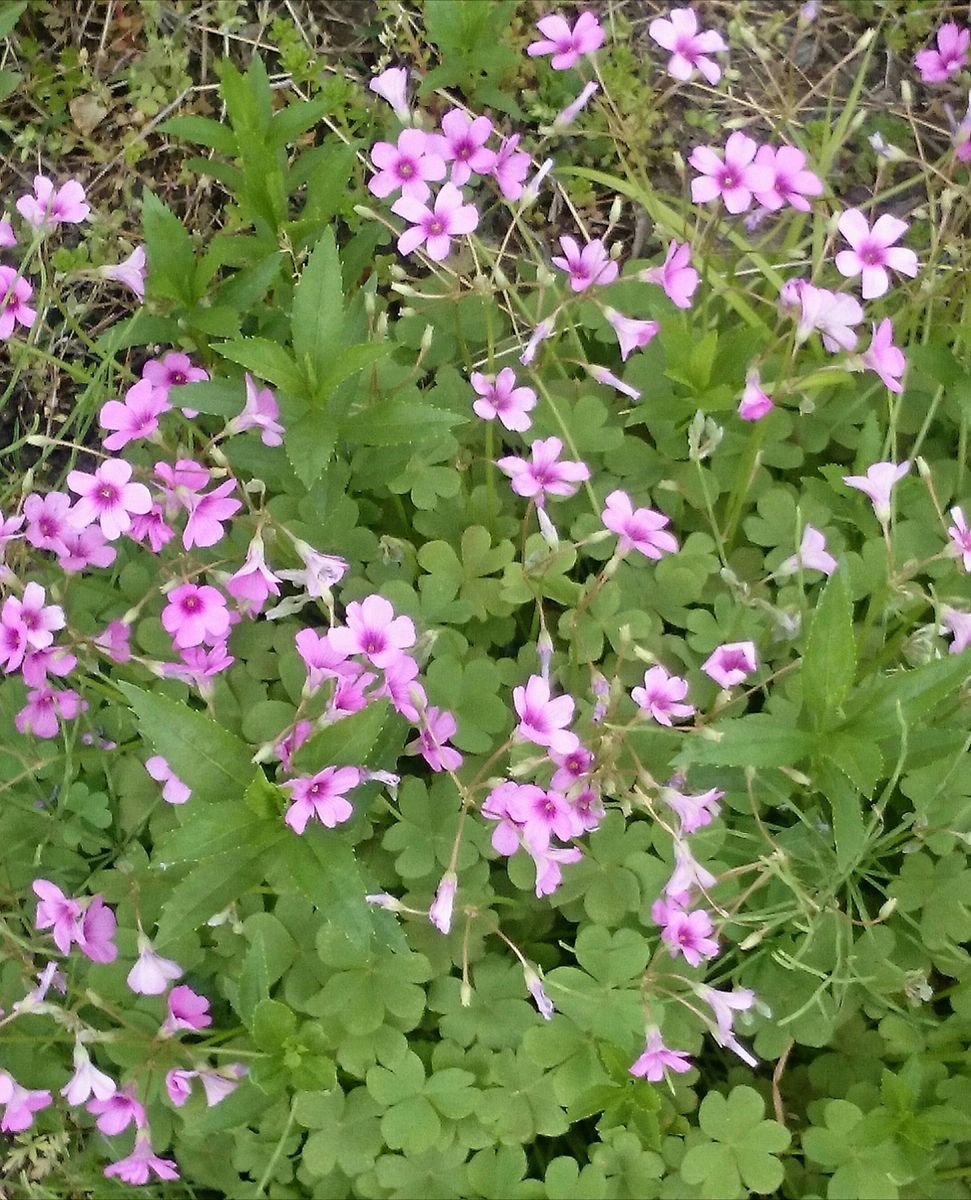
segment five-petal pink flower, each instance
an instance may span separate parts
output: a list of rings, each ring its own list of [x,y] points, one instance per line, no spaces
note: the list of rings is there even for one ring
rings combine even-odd
[[[741,131],[735,131],[728,138],[721,156],[709,146],[696,147],[689,157],[689,164],[702,173],[691,181],[691,196],[694,203],[708,203],[722,197],[729,214],[738,214],[747,210],[752,203],[753,193],[770,191],[774,182],[774,174],[771,168],[753,162],[759,145]]]
[[[909,228],[908,223],[888,214],[881,215],[871,228],[861,210],[851,209],[842,212],[836,226],[852,249],[837,252],[835,263],[837,270],[846,278],[862,277],[862,299],[873,299],[885,294],[890,285],[887,267],[909,277],[916,276],[919,269],[918,258],[914,250],[894,245]]]
[[[452,237],[471,233],[478,226],[478,213],[474,205],[464,203],[461,191],[449,181],[440,190],[432,208],[411,196],[401,196],[392,206],[392,212],[408,221],[411,226],[399,235],[397,244],[400,254],[408,255],[424,244],[426,253],[434,261],[442,261],[449,255]]]
[[[532,57],[552,54],[551,65],[554,70],[566,70],[576,65],[581,56],[593,53],[601,47],[605,39],[605,33],[596,16],[590,12],[582,12],[572,28],[560,14],[551,14],[540,19],[536,24],[543,38],[527,46],[527,54]]]
[[[729,49],[720,34],[714,31],[699,31],[697,17],[692,8],[676,8],[670,10],[669,18],[657,18],[651,22],[648,31],[651,38],[663,48],[671,52],[666,71],[674,78],[683,82],[689,80],[697,69],[713,87],[721,79],[721,67],[707,55]]]

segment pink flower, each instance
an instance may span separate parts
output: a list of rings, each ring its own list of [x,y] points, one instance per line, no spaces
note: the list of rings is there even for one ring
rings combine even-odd
[[[211,586],[186,583],[172,590],[161,616],[163,626],[173,638],[174,645],[179,649],[197,646],[205,642],[213,644],[225,638],[229,630],[230,620],[225,599],[217,589]]]
[[[947,531],[952,543],[953,552],[962,559],[963,568],[967,572],[971,572],[971,530],[968,529],[962,509],[956,506],[950,509],[950,516],[954,523]]]
[[[950,22],[941,26],[936,35],[937,49],[926,49],[917,53],[913,62],[920,72],[924,83],[938,83],[945,82],[964,67],[971,38],[971,29],[961,29],[956,23]]]
[[[669,299],[679,308],[688,309],[691,305],[691,299],[699,281],[699,274],[690,264],[691,247],[689,243],[679,244],[676,240],[672,240],[669,245],[665,260],[661,267],[650,268],[639,273],[637,278],[644,282],[656,283],[662,286]]]
[[[296,648],[307,669],[307,679],[305,687],[305,694],[311,694],[317,690],[326,679],[353,678],[360,672],[358,664],[347,661],[348,654],[338,649],[332,644],[329,633],[318,635],[313,629],[303,629],[296,634],[295,639]]]
[[[669,524],[669,518],[660,512],[646,508],[633,509],[630,497],[622,490],[615,490],[607,496],[601,518],[606,528],[618,535],[617,553],[622,556],[634,548],[649,559],[658,560],[665,554],[677,552],[678,548],[677,540],[663,528]]]
[[[450,250],[450,238],[471,233],[478,226],[478,212],[473,204],[464,204],[462,194],[454,184],[450,182],[442,186],[431,210],[413,197],[402,196],[392,206],[392,212],[408,221],[413,226],[400,234],[397,245],[399,252],[404,255],[410,254],[424,243],[428,257],[435,261],[444,261]]]
[[[15,726],[21,734],[32,734],[38,738],[49,739],[56,737],[58,733],[58,717],[72,721],[79,713],[87,708],[87,704],[71,689],[55,691],[45,686],[28,692],[26,706],[15,715]]]
[[[0,1071],[0,1101],[4,1106],[3,1116],[0,1120],[0,1132],[9,1133],[19,1133],[29,1128],[33,1123],[35,1112],[50,1105],[52,1101],[51,1092],[44,1090],[31,1090],[21,1087],[13,1077],[4,1071]]]
[[[122,459],[109,459],[99,464],[94,474],[73,470],[67,476],[68,488],[80,495],[71,512],[72,522],[83,528],[95,522],[99,522],[102,533],[108,541],[114,541],[130,528],[132,514],[146,514],[152,507],[151,493],[143,483],[131,483],[132,465]]]
[[[22,668],[22,672],[25,683],[30,687],[43,687],[46,683],[49,675],[62,678],[69,674],[77,664],[77,657],[63,647],[50,646],[42,650],[29,651],[25,656]]]
[[[874,508],[875,515],[882,525],[886,525],[890,520],[891,512],[890,500],[893,487],[909,472],[910,462],[906,461],[899,465],[889,462],[878,462],[869,467],[864,476],[853,476],[843,477],[843,482],[851,487],[864,492],[870,499]]]
[[[66,573],[75,573],[83,571],[92,566],[102,568],[109,566],[114,562],[117,556],[117,550],[108,544],[99,526],[92,525],[83,529],[66,531],[64,537],[65,551],[58,558],[59,565]]]
[[[479,372],[473,372],[470,377],[473,388],[480,398],[473,403],[473,409],[480,418],[487,420],[498,418],[508,431],[524,432],[530,428],[531,421],[527,414],[537,405],[537,398],[534,389],[524,386],[518,386],[514,371],[508,367],[501,370],[496,377],[487,376]]]
[[[727,51],[727,47],[720,34],[713,31],[698,32],[697,16],[691,8],[678,8],[670,10],[670,19],[658,18],[652,21],[648,31],[651,38],[663,48],[673,53],[667,64],[667,71],[674,78],[683,82],[689,80],[697,68],[712,87],[720,81],[721,69],[715,61],[706,56],[712,53]]]
[[[271,390],[267,388],[258,389],[251,375],[247,371],[244,375],[246,391],[246,401],[242,412],[228,422],[225,431],[228,436],[251,429],[259,429],[262,443],[270,448],[282,445],[285,429],[279,422],[279,407]]]
[[[452,713],[430,706],[424,714],[418,739],[408,745],[407,750],[419,752],[433,771],[438,772],[445,770],[455,771],[462,765],[463,757],[460,752],[445,744],[447,740],[455,735],[457,726]]]
[[[688,691],[688,682],[680,677],[669,675],[663,666],[657,665],[645,672],[643,687],[632,688],[632,698],[639,708],[659,723],[670,728],[673,718],[688,718],[696,712],[693,706],[680,703],[686,696]]]
[[[551,336],[554,326],[552,319],[543,319],[536,327],[531,335],[519,361],[525,366],[530,365],[534,359],[540,343]]]
[[[510,794],[506,803],[507,816],[518,828],[531,855],[541,855],[548,850],[554,836],[563,841],[569,841],[583,832],[577,813],[573,805],[557,792],[527,785]]]
[[[47,605],[45,588],[35,582],[30,582],[25,586],[22,599],[12,595],[7,596],[0,611],[0,625],[22,631],[24,639],[24,648],[44,649],[52,645],[55,632],[65,627],[66,621],[63,608],[57,604]],[[6,670],[16,669],[8,663]]]
[[[134,1186],[141,1186],[147,1183],[152,1172],[161,1180],[171,1181],[179,1178],[179,1173],[175,1162],[157,1157],[152,1150],[147,1130],[141,1130],[136,1134],[134,1150],[130,1155],[107,1166],[103,1172],[106,1177],[116,1176],[125,1183]]]
[[[326,827],[331,828],[350,819],[354,809],[344,794],[361,783],[361,771],[355,767],[331,767],[324,769],[312,777],[288,781],[280,785],[291,790],[291,803],[285,815],[285,821],[298,835],[302,835],[310,818],[314,815]]]
[[[547,496],[569,497],[575,494],[578,483],[590,478],[590,471],[583,462],[566,460],[557,461],[562,448],[562,442],[556,437],[534,440],[530,448],[531,460],[527,461],[514,456],[507,456],[497,461],[497,466],[510,477],[513,491],[526,498],[535,498],[538,504],[542,504]]]
[[[552,54],[551,65],[554,70],[565,70],[574,66],[582,55],[591,54],[601,47],[605,39],[605,34],[595,15],[590,12],[582,12],[572,28],[562,16],[555,14],[544,17],[537,22],[537,27],[544,38],[530,44],[527,48],[527,54],[532,57]]]
[[[665,1072],[669,1069],[678,1074],[684,1074],[692,1068],[687,1052],[668,1049],[664,1044],[659,1030],[655,1025],[647,1029],[645,1050],[628,1070],[630,1074],[637,1077],[645,1078],[650,1082],[660,1082],[665,1076]]]
[[[714,930],[708,913],[701,909],[688,913],[676,908],[671,908],[667,914],[668,918],[660,938],[667,944],[672,958],[682,954],[688,964],[694,967],[700,966],[702,960],[714,958],[718,953],[718,941],[709,936]]]
[[[137,247],[128,258],[119,264],[102,266],[98,271],[101,276],[120,283],[130,288],[135,294],[139,301],[144,301],[145,283],[146,258],[144,247]]]
[[[408,75],[404,68],[395,67],[387,69],[371,79],[368,86],[370,90],[388,102],[399,119],[404,124],[408,123],[411,115],[408,107],[406,94]]]
[[[239,1086],[239,1080],[248,1073],[248,1068],[240,1063],[230,1063],[216,1071],[199,1070],[198,1076],[202,1084],[206,1097],[207,1107],[212,1107],[217,1105]]]
[[[113,661],[122,664],[130,660],[131,656],[130,645],[130,626],[121,620],[114,620],[94,639],[94,644],[106,652]]]
[[[771,211],[777,211],[787,203],[801,212],[809,212],[811,207],[805,196],[820,196],[824,191],[821,179],[805,167],[806,155],[796,147],[785,145],[777,149],[767,145],[759,146],[754,161],[756,165],[767,168],[771,173],[771,182],[768,188],[755,189],[755,198],[759,204]]]
[[[258,532],[251,540],[243,566],[228,579],[225,585],[227,591],[235,598],[242,612],[254,615],[260,612],[271,594],[275,597],[280,595],[279,579],[266,565],[262,538]]]
[[[467,182],[473,173],[482,175],[491,173],[496,159],[495,153],[485,147],[485,143],[492,134],[492,124],[488,117],[482,116],[472,118],[458,109],[452,109],[442,118],[441,127],[443,132],[437,141],[437,148],[445,162],[452,162],[450,182],[459,187]],[[443,178],[438,175],[433,178]]]
[[[60,223],[81,223],[87,219],[91,210],[85,199],[85,193],[81,183],[71,179],[55,191],[53,182],[41,174],[34,178],[34,194],[22,196],[16,203],[17,211],[36,229],[55,226]]]
[[[569,754],[579,746],[579,739],[564,728],[572,722],[574,711],[574,700],[567,695],[551,699],[549,684],[539,676],[532,675],[526,685],[514,688],[513,696],[515,709],[520,719],[516,732],[523,739],[542,746],[547,746],[561,754]]]
[[[949,607],[943,607],[941,614],[942,622],[953,638],[949,651],[953,654],[962,653],[971,643],[971,613],[962,612]]]
[[[207,998],[196,993],[186,985],[173,987],[167,998],[168,1015],[160,1029],[160,1036],[167,1037],[181,1030],[196,1032],[211,1025],[212,1019],[209,1013],[209,1002]]]
[[[162,549],[175,535],[175,531],[166,522],[164,518],[164,512],[160,505],[154,504],[147,514],[134,516],[128,535],[132,540],[139,542],[147,542],[152,552],[158,554]]]
[[[605,316],[617,333],[622,360],[626,361],[631,353],[648,345],[661,329],[657,321],[639,320],[627,317],[610,307],[603,309]]]
[[[565,754],[551,751],[550,757],[557,768],[551,781],[551,788],[557,791],[565,792],[585,779],[594,767],[594,755],[579,743],[575,750]]]
[[[664,887],[664,893],[668,904],[680,907],[686,904],[694,890],[706,893],[717,884],[717,879],[695,859],[687,842],[680,838],[676,838],[673,845],[675,868]],[[656,904],[665,904],[664,900]],[[660,918],[666,921],[666,916]]]
[[[801,543],[797,554],[786,559],[774,573],[778,576],[783,577],[807,569],[819,570],[828,576],[837,568],[837,560],[826,551],[826,541],[824,535],[814,527],[807,524],[803,531]]]
[[[717,990],[702,984],[693,984],[694,990],[698,997],[711,1006],[715,1019],[715,1028],[710,1031],[719,1044],[734,1051],[742,1060],[752,1067],[756,1067],[758,1062],[736,1039],[733,1032],[734,1012],[747,1011],[755,1005],[755,993],[749,989],[736,989],[731,992]]]
[[[0,249],[12,247],[17,244],[16,236],[9,220],[4,217],[0,219]]]
[[[61,1089],[60,1094],[66,1098],[68,1105],[75,1106],[85,1103],[92,1094],[99,1100],[106,1100],[116,1092],[116,1084],[110,1077],[95,1068],[85,1047],[82,1042],[76,1040],[73,1055],[74,1073],[66,1085]]]
[[[384,669],[397,659],[403,650],[415,645],[416,634],[413,622],[406,616],[395,616],[393,606],[381,595],[370,595],[362,602],[352,602],[347,605],[345,613],[345,625],[336,627],[330,631],[329,638],[332,646],[346,657],[352,654],[362,654],[376,667]]]
[[[641,394],[640,390],[627,383],[615,375],[606,367],[596,364],[588,364],[586,369],[589,375],[602,385],[611,387],[622,394],[626,395],[636,402],[640,399]]]
[[[554,1006],[546,992],[541,977],[528,964],[524,964],[523,969],[526,986],[536,1005],[539,1014],[547,1021],[552,1020],[554,1013]]]
[[[741,131],[735,131],[728,137],[722,157],[709,147],[696,147],[689,157],[689,164],[702,173],[691,182],[691,196],[694,203],[708,203],[721,196],[729,213],[736,214],[746,211],[752,203],[753,193],[767,191],[772,187],[774,176],[770,168],[752,163],[759,145]]]
[[[389,698],[397,711],[411,722],[417,723],[420,718],[416,704],[426,705],[427,701],[424,690],[420,684],[416,682],[419,672],[418,664],[412,657],[402,653],[384,668],[384,686],[374,695]]]
[[[513,807],[519,813],[530,800],[541,801],[544,796],[544,790],[534,785],[522,785],[512,781],[506,781],[491,790],[481,807],[481,815],[487,819],[499,822],[493,830],[491,841],[494,850],[504,856],[511,856],[519,849],[522,827],[519,820],[512,815]]]
[[[18,274],[14,268],[0,265],[0,340],[5,340],[12,336],[16,323],[31,329],[36,319],[36,310],[27,304],[33,293],[32,285]]]
[[[91,961],[104,964],[114,962],[118,955],[118,950],[113,940],[118,924],[114,913],[104,902],[100,895],[95,895],[89,902],[80,921],[75,935],[79,949]]]
[[[386,142],[377,142],[371,149],[371,160],[379,172],[368,181],[368,189],[373,195],[383,198],[400,189],[402,194],[424,203],[431,193],[427,181],[440,181],[446,177],[445,159],[437,151],[437,145],[426,133],[418,129],[405,129],[399,135],[396,146]]]
[[[562,866],[579,862],[584,857],[578,848],[551,848],[531,855],[536,871],[535,895],[539,898],[553,894],[562,881]]]
[[[168,803],[177,805],[187,802],[191,795],[191,789],[175,775],[165,758],[156,754],[147,759],[145,764],[146,770],[154,781],[164,784],[162,793],[163,799]]]
[[[168,1096],[173,1105],[179,1108],[183,1107],[190,1097],[191,1093],[191,1080],[199,1075],[197,1071],[191,1070],[172,1069],[165,1074],[165,1085]]]
[[[819,330],[825,348],[832,353],[838,350],[853,351],[857,342],[857,336],[851,327],[863,320],[863,309],[854,297],[815,287],[804,280],[797,279],[788,281],[780,293],[780,302],[784,308],[796,308],[800,311],[797,332],[797,342],[804,342],[813,330]]]
[[[429,919],[438,931],[447,935],[450,931],[452,922],[454,899],[457,888],[457,878],[454,871],[446,871],[439,883],[434,900],[429,910]]]
[[[750,674],[756,670],[757,664],[756,650],[753,641],[723,644],[716,648],[700,668],[723,688],[730,688],[740,683]]]
[[[158,416],[171,408],[163,394],[157,390],[149,380],[143,379],[127,390],[124,401],[111,400],[105,403],[100,411],[99,420],[101,427],[113,431],[104,440],[104,448],[113,452],[120,450],[131,441],[149,437],[158,430]]]
[[[499,187],[501,194],[508,200],[517,200],[522,197],[524,190],[524,181],[528,173],[531,160],[529,153],[517,150],[520,140],[520,134],[516,134],[504,139],[492,165],[491,172]]]
[[[142,366],[142,378],[150,381],[155,388],[167,396],[168,390],[172,387],[184,386],[189,383],[206,381],[210,378],[209,373],[202,368],[195,367],[188,356],[181,352],[169,352],[162,360],[149,360]]]
[[[294,548],[304,565],[300,570],[278,570],[279,576],[304,588],[309,596],[313,598],[322,599],[330,596],[330,588],[340,581],[349,569],[348,561],[338,556],[321,554],[305,543],[299,540],[294,540]]]
[[[575,292],[580,292],[595,284],[606,286],[613,282],[617,277],[619,269],[617,263],[609,258],[602,240],[596,239],[590,242],[581,250],[576,240],[569,236],[561,236],[559,240],[564,256],[553,256],[552,263],[569,274],[571,289]]]
[[[600,84],[594,81],[589,81],[584,87],[576,99],[562,109],[553,120],[553,128],[558,130],[566,128],[573,123],[577,116],[586,106],[589,101],[599,90]]]
[[[858,209],[850,209],[840,215],[837,225],[840,232],[852,248],[838,252],[835,258],[836,269],[847,278],[862,275],[862,299],[876,298],[886,293],[890,284],[887,267],[910,277],[916,276],[919,268],[917,256],[914,250],[893,246],[908,229],[908,223],[887,214],[880,216],[871,228],[863,214]]]
[[[236,483],[235,479],[229,479],[201,496],[192,504],[183,534],[183,546],[187,551],[194,545],[207,548],[217,544],[224,535],[223,523],[227,521],[242,508],[242,502],[234,498],[229,498],[229,494],[235,489]]]
[[[76,940],[78,920],[81,914],[81,905],[75,900],[68,898],[55,884],[43,879],[35,879],[32,884],[32,890],[41,899],[36,908],[35,924],[38,929],[51,928],[54,941],[62,954],[69,954],[72,943]]]
[[[906,367],[906,360],[901,350],[893,344],[893,327],[890,318],[884,318],[879,325],[872,325],[872,338],[871,345],[862,357],[863,364],[869,369],[875,371],[889,390],[900,394],[903,390],[901,379]]]
[[[133,1122],[138,1131],[146,1126],[146,1116],[144,1108],[135,1097],[135,1083],[133,1081],[106,1098],[97,1098],[88,1102],[86,1108],[89,1113],[98,1117],[96,1124],[99,1131],[108,1136],[114,1136],[122,1132]]]
[[[743,420],[754,421],[760,420],[770,412],[774,406],[770,397],[762,390],[760,378],[758,371],[752,370],[746,375],[746,384],[738,410],[739,415]]]
[[[140,929],[137,936],[139,956],[127,976],[127,982],[130,989],[137,994],[150,995],[159,995],[164,992],[169,982],[181,977],[183,970],[177,962],[165,958],[157,954],[148,939]]]
[[[680,835],[687,835],[709,825],[719,813],[719,803],[724,796],[724,792],[714,788],[699,794],[689,794],[678,790],[684,783],[684,776],[675,776],[660,792],[660,800],[676,813],[680,820]]]

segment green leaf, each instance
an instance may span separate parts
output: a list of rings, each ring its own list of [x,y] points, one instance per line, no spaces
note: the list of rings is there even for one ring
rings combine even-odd
[[[300,482],[308,489],[312,488],[331,459],[336,446],[337,432],[334,420],[325,412],[315,408],[287,424],[284,439],[284,447],[289,461]]]
[[[27,5],[27,0],[8,0],[0,10],[0,38],[5,38],[14,28]]]
[[[292,1037],[296,1029],[296,1019],[293,1012],[284,1004],[270,999],[264,999],[256,1005],[253,1016],[253,1039],[259,1049],[269,1053],[274,1053],[280,1050],[288,1038]]]
[[[315,394],[315,400],[318,405],[326,402],[343,382],[376,363],[389,354],[393,348],[390,343],[362,343],[341,348],[331,353],[331,367],[318,373]]]
[[[270,123],[269,140],[275,146],[282,147],[292,144],[298,136],[311,128],[336,108],[335,101],[331,94],[322,94],[309,100],[292,102],[285,108],[274,114]]]
[[[223,379],[184,384],[179,393],[180,404],[199,412],[228,418],[238,415],[244,406],[243,384]]]
[[[173,135],[196,144],[205,146],[229,157],[235,157],[238,153],[237,140],[231,129],[221,123],[210,118],[197,115],[186,115],[171,118],[160,125],[158,132]]]
[[[23,80],[23,76],[21,73],[4,69],[0,69],[0,103],[4,100],[16,90]]]
[[[344,319],[341,270],[333,229],[328,228],[318,242],[303,270],[294,292],[291,320],[291,337],[297,362],[310,378],[319,384],[332,366],[340,345]]]
[[[380,400],[344,420],[341,433],[351,442],[371,446],[403,445],[422,442],[468,420],[464,416],[420,401],[389,399]]]
[[[327,766],[358,765],[375,765],[368,763],[390,718],[390,702],[378,701],[321,729],[304,743],[294,755],[294,770],[303,774],[315,774]]]
[[[227,799],[241,800],[256,772],[250,747],[203,713],[159,694],[146,692],[126,682],[119,685],[136,715],[140,731],[158,754],[164,757],[173,771],[194,792],[190,802],[197,805]]]
[[[712,729],[718,738],[696,737],[691,739],[682,756],[686,762],[742,767],[771,767],[794,766],[812,752],[815,742],[811,734],[793,727],[768,714],[752,714],[735,720],[717,723]]]
[[[838,722],[841,706],[853,683],[856,670],[856,647],[851,604],[847,584],[847,572],[841,568],[831,575],[822,592],[813,617],[802,666],[802,686],[804,702],[812,713],[817,728],[831,727]]]
[[[196,268],[192,239],[179,220],[150,190],[145,189],[142,200],[142,219],[145,236],[147,268],[147,291],[150,297],[177,300],[189,309],[197,298],[194,288]]]
[[[307,391],[307,384],[303,373],[288,352],[277,343],[264,338],[253,337],[223,342],[213,348],[216,352],[230,361],[242,366],[260,378],[297,395],[304,395]]]
[[[849,718],[841,731],[848,735],[867,738],[882,738],[899,734],[898,704],[900,713],[907,724],[914,721],[956,692],[968,676],[970,658],[966,651],[956,655],[949,655],[912,670],[899,671],[868,682],[857,689],[852,695],[852,706],[847,705]]]

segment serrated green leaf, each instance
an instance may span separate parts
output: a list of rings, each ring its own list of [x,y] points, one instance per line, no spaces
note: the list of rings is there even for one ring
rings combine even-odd
[[[347,417],[342,425],[342,434],[349,442],[371,446],[392,446],[423,442],[438,433],[444,432],[456,425],[465,423],[466,418],[453,412],[420,402],[386,399],[370,405],[364,410]]]
[[[856,647],[846,569],[839,568],[831,575],[822,592],[813,617],[802,665],[802,685],[804,702],[812,713],[817,728],[829,728],[837,724],[841,716],[840,708],[854,681],[856,669]]]
[[[172,135],[195,144],[205,146],[227,156],[236,157],[238,150],[236,138],[231,129],[219,122],[199,115],[185,115],[171,118],[160,125],[158,132]]]
[[[335,357],[344,354],[339,350],[344,320],[341,267],[333,230],[329,227],[319,240],[302,272],[294,292],[291,320],[291,338],[297,363],[316,383],[315,392],[319,390],[325,375],[332,369]]]
[[[794,766],[811,754],[816,743],[809,732],[793,728],[768,714],[753,714],[735,720],[716,724],[711,730],[721,736],[716,739],[697,737],[691,739],[682,756],[685,762],[742,767],[769,767]]]
[[[145,236],[147,271],[146,289],[149,296],[178,301],[188,308],[192,306],[197,298],[194,287],[196,267],[192,241],[179,219],[147,188],[142,196],[142,219]]]
[[[294,755],[294,769],[300,773],[315,774],[328,766],[357,765],[374,765],[368,761],[378,744],[385,726],[392,720],[389,701],[378,701],[321,729],[305,742]]]
[[[308,387],[304,374],[284,347],[265,338],[253,337],[221,342],[213,348],[220,356],[243,367],[263,380],[282,388],[298,396],[307,394]]]

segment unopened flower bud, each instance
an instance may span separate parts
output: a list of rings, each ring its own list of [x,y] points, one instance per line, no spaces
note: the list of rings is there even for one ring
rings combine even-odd
[[[608,224],[613,227],[620,221],[623,209],[623,202],[622,197],[618,195],[614,199],[610,208],[608,218]]]
[[[897,897],[891,897],[882,905],[878,912],[877,917],[878,921],[886,921],[893,913],[897,907],[898,901]]]
[[[466,980],[462,980],[460,987],[460,1000],[461,1006],[467,1008],[471,1006],[473,992],[470,983]]]

